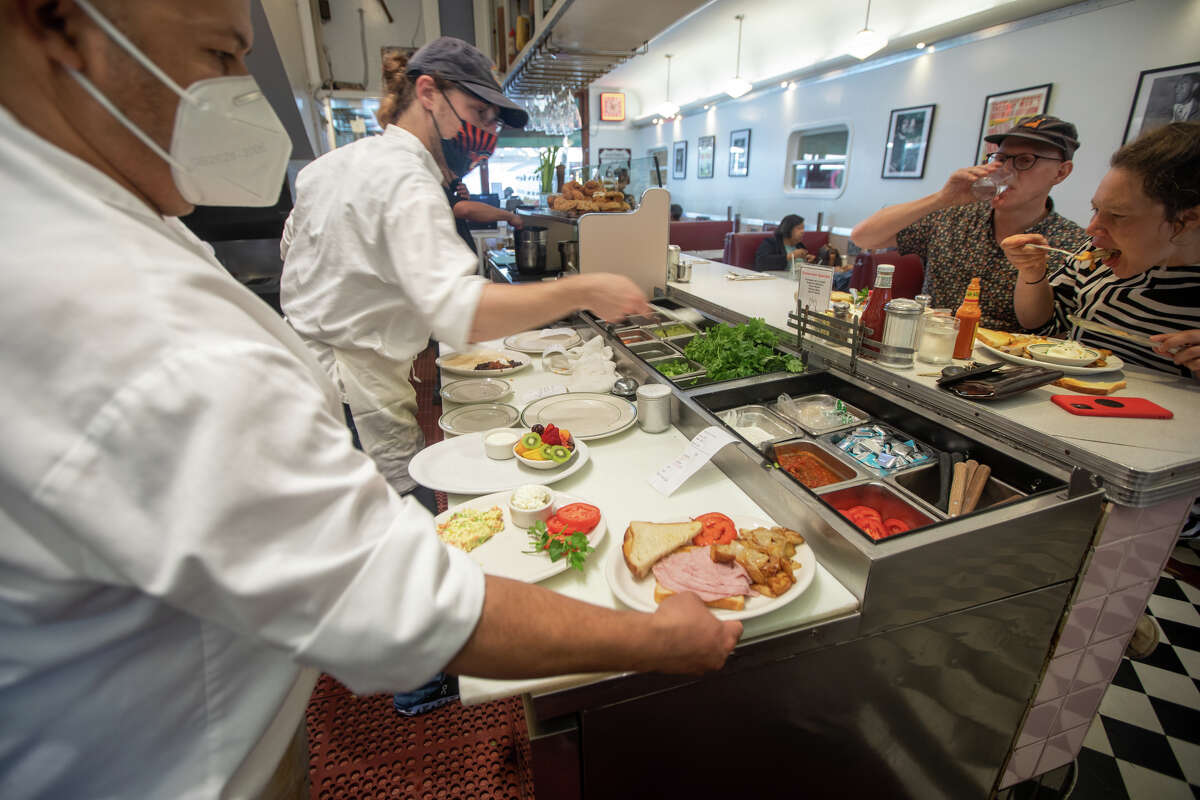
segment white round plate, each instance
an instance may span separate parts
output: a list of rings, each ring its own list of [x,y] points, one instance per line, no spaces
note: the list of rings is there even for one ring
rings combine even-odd
[[[450,493],[477,495],[514,489],[524,484],[551,484],[575,473],[589,461],[589,452],[586,444],[576,440],[576,454],[562,469],[548,470],[535,470],[518,463],[517,459],[494,460],[485,455],[483,439],[485,432],[480,432],[447,439],[419,451],[409,463],[409,473],[414,481],[429,488]]]
[[[803,594],[811,584],[816,574],[816,563],[815,555],[808,543],[797,546],[794,560],[800,562],[800,568],[793,571],[795,582],[789,590],[777,598],[770,598],[759,595],[748,597],[743,610],[710,609],[715,616],[722,619],[748,619],[773,612],[793,601]],[[651,612],[658,608],[654,600],[655,579],[652,573],[642,580],[635,579],[625,563],[621,544],[615,541],[605,567],[605,575],[610,588],[620,601],[632,609]],[[737,515],[730,515],[738,528],[775,527],[774,523],[751,519]]]
[[[496,402],[510,394],[512,390],[511,384],[507,381],[500,379],[487,377],[483,378],[466,379],[452,382],[444,385],[440,392],[441,397],[452,402],[464,404]]]
[[[637,418],[637,408],[628,401],[610,394],[573,392],[539,399],[526,406],[521,415],[522,424],[528,427],[538,424],[553,423],[556,427],[567,429],[575,441],[601,438],[621,432],[634,424]]]
[[[505,527],[486,542],[467,553],[487,574],[530,583],[536,583],[570,569],[566,558],[553,563],[546,552],[530,554],[522,552],[533,548],[527,530],[513,524],[508,504],[511,490],[475,498],[439,514],[434,520],[438,523],[444,522],[457,510],[464,508],[484,510],[496,505],[502,509]],[[605,517],[601,511],[601,521],[588,535],[589,545],[598,549],[607,532]],[[571,503],[588,501],[559,492],[552,492],[554,510]],[[599,559],[596,552],[589,554],[584,563],[584,571],[596,568],[592,559]]]
[[[525,368],[532,362],[528,356],[512,351],[499,351],[507,361],[519,362],[518,366],[492,370],[478,370],[468,367],[449,366],[446,362],[460,353],[439,357],[435,362],[439,368],[450,374],[468,377],[496,377],[511,374]]]
[[[519,417],[519,412],[514,406],[496,403],[476,403],[457,407],[445,413],[438,420],[439,427],[448,433],[458,435],[487,431],[497,428],[505,428],[514,424]]]
[[[1013,363],[1024,365],[1036,365],[1059,370],[1068,375],[1086,375],[1101,374],[1121,370],[1124,366],[1124,362],[1115,354],[1107,357],[1107,365],[1101,368],[1089,367],[1080,367],[1052,364],[1006,353],[976,340],[975,346],[991,356]]]
[[[576,331],[569,329],[549,329],[541,330],[527,331],[510,336],[504,340],[505,347],[525,353],[540,355],[548,348],[556,346],[566,348],[576,347],[583,341]]]

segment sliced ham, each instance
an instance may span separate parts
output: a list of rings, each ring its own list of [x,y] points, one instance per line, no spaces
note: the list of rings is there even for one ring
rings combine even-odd
[[[653,567],[653,574],[660,585],[673,592],[695,592],[705,603],[724,597],[751,594],[749,575],[741,565],[735,562],[721,564],[712,561],[708,547],[677,551],[659,560]]]

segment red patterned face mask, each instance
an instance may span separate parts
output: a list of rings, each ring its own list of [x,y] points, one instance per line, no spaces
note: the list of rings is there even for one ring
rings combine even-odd
[[[463,177],[482,161],[487,159],[494,153],[498,140],[496,133],[479,128],[463,120],[443,93],[446,102],[460,123],[459,130],[453,138],[441,140],[443,154],[447,167],[459,178]]]

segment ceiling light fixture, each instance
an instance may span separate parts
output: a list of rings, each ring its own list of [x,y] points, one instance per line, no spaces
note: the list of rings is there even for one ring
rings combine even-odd
[[[858,31],[848,48],[848,53],[860,60],[864,60],[887,45],[888,39],[878,32],[870,29],[869,24],[870,0],[867,0],[866,18],[864,24],[864,28]]]
[[[935,46],[933,45],[930,45],[924,49],[927,53],[931,53],[935,52]]]
[[[664,57],[667,59],[667,72],[666,99],[662,104],[657,107],[656,112],[666,119],[670,119],[676,116],[679,111],[679,106],[671,102],[670,97],[670,70],[672,54],[668,54]]]
[[[730,97],[736,99],[748,93],[753,87],[751,83],[740,76],[740,57],[742,33],[742,27],[744,16],[740,14],[735,16],[739,24],[736,66],[735,77],[726,84],[725,91]]]
[[[781,88],[786,89],[790,87],[791,85],[790,81],[783,81],[781,84]]]
[[[926,43],[922,41],[920,42],[919,42],[915,45],[916,49],[923,49],[926,47]]]

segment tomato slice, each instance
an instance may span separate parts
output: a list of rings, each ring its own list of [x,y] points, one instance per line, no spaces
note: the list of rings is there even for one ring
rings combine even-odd
[[[546,520],[546,526],[549,533],[553,535],[558,535],[563,533],[567,528],[567,524],[561,519],[555,515]]]
[[[728,516],[718,512],[711,512],[697,516],[695,520],[702,523],[702,532],[692,539],[695,546],[707,546],[715,544],[727,544],[737,538],[737,527]]]
[[[908,531],[910,528],[905,522],[897,518],[889,518],[884,521],[884,525],[889,534],[893,535]]]
[[[575,532],[588,533],[597,526],[601,518],[600,510],[594,506],[579,502],[566,505],[559,509],[555,515]]]

